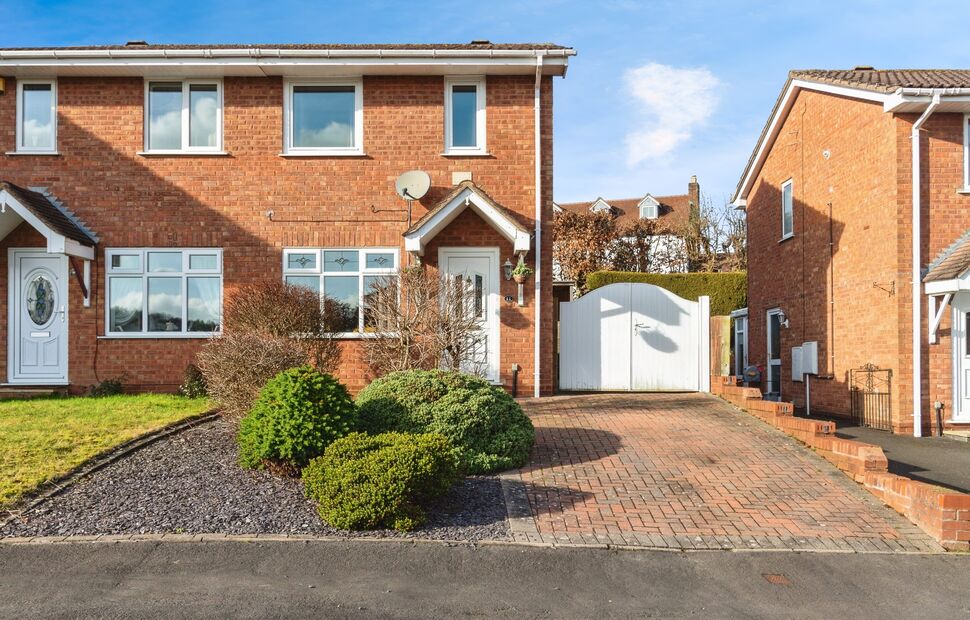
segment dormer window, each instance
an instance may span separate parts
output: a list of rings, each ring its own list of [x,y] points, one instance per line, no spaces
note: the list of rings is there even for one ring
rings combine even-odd
[[[612,206],[600,197],[591,205],[590,210],[592,212],[603,212],[601,211],[612,212]]]
[[[639,209],[639,215],[641,219],[659,219],[659,209],[660,205],[658,201],[651,196],[647,195],[638,205]]]

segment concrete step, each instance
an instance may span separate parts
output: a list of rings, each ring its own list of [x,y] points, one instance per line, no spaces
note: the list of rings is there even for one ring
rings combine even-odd
[[[970,442],[970,429],[964,430],[945,429],[943,432],[944,437],[960,441],[966,442]]]
[[[68,394],[68,388],[65,386],[50,386],[52,387],[40,386],[21,387],[15,386],[0,386],[0,399],[22,399],[39,398],[59,396],[64,396]]]

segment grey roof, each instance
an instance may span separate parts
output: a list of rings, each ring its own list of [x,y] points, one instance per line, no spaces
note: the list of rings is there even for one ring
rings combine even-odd
[[[22,205],[52,230],[65,237],[88,247],[93,247],[97,244],[95,238],[84,229],[82,224],[68,214],[52,201],[50,197],[37,191],[26,189],[6,181],[0,181],[0,190],[5,190]]]
[[[258,49],[303,50],[407,50],[419,51],[426,50],[505,50],[514,51],[571,49],[567,47],[548,42],[528,43],[501,43],[483,42],[479,43],[372,43],[350,44],[345,43],[329,44],[201,44],[183,44],[111,45],[46,47],[0,48],[0,51],[80,51],[155,50]]]
[[[970,88],[970,70],[960,69],[899,69],[885,70],[869,69],[835,70],[806,69],[790,71],[789,78],[794,79],[818,82],[885,93],[895,92],[898,88]]]
[[[924,282],[942,281],[957,278],[970,269],[970,229],[940,254],[928,267],[927,272],[923,279]]]

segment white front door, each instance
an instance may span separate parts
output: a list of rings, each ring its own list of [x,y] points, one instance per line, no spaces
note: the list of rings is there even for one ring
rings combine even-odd
[[[67,256],[30,250],[10,249],[9,254],[9,292],[8,381],[17,384],[58,384],[67,382],[68,323],[67,318]]]
[[[500,380],[499,371],[499,321],[500,301],[498,275],[499,265],[499,250],[495,248],[440,248],[439,253],[439,267],[447,277],[461,280],[464,288],[468,310],[477,317],[481,328],[480,334],[473,345],[474,353],[463,365],[467,372],[480,375],[492,382],[496,383]]]
[[[959,422],[970,422],[970,339],[967,334],[970,329],[970,293],[961,292],[954,295],[952,303],[952,336],[954,379],[954,400],[955,406],[952,415],[953,420]]]

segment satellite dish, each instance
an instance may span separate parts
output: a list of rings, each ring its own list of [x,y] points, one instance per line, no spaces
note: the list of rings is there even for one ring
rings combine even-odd
[[[419,170],[413,170],[401,174],[396,180],[395,185],[398,195],[407,200],[417,200],[421,198],[426,194],[430,187],[431,181],[430,177],[426,172]]]

